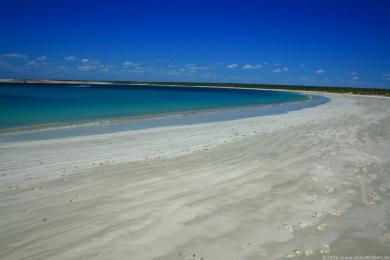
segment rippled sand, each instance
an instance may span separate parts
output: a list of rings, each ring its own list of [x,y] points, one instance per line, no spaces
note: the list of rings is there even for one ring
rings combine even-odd
[[[198,125],[168,127],[91,136],[38,141],[6,143],[0,144],[0,259],[256,259],[282,259],[288,257],[320,259],[325,255],[390,255],[390,98],[330,95],[331,103],[285,114]]]

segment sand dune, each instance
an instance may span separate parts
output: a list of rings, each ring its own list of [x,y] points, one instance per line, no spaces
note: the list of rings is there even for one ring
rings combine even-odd
[[[386,98],[343,95],[329,95],[331,103],[286,114],[188,126],[177,126],[99,135],[38,141],[5,143],[0,144],[0,259],[279,259],[305,256],[305,259],[322,259],[322,255],[390,255],[390,99]]]

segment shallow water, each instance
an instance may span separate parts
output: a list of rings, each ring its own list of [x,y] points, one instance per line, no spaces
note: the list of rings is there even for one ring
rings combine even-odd
[[[131,119],[127,118],[120,121],[110,121],[99,123],[76,125],[65,127],[46,128],[38,130],[17,132],[4,134],[0,134],[0,143],[19,141],[40,140],[77,136],[83,136],[97,134],[101,134],[158,127],[180,125],[189,125],[239,119],[253,117],[287,113],[288,112],[316,106],[329,102],[328,98],[323,96],[313,95],[311,98],[303,101],[263,106],[251,106],[227,109],[228,108],[205,111],[200,111],[195,113],[167,114],[158,117],[135,119]]]
[[[76,85],[54,84],[0,84],[0,129],[21,128],[38,126],[83,123],[96,121],[134,117],[146,117],[152,115],[204,110],[241,107],[259,105],[267,105],[301,101],[307,100],[308,96],[296,93],[265,90],[212,88],[157,86],[135,85]]]

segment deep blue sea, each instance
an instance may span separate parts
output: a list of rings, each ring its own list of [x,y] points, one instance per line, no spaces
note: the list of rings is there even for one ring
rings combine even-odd
[[[133,85],[91,85],[27,84],[0,84],[0,129],[51,125],[80,123],[114,119],[144,117],[164,114],[217,109],[286,103],[307,100],[308,96],[295,93],[277,91],[242,89],[210,88]]]

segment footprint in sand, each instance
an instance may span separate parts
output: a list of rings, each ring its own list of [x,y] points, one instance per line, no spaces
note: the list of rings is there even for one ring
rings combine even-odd
[[[318,182],[319,180],[319,178],[315,177],[311,177],[312,181]]]
[[[319,231],[323,231],[327,228],[327,224],[324,223],[319,225],[318,224],[317,229]]]
[[[334,190],[334,188],[329,186],[326,186],[325,189],[326,193],[332,193]]]
[[[322,216],[322,214],[318,212],[311,212],[313,213],[309,213],[309,217],[310,216],[314,218],[318,218]]]
[[[306,256],[309,256],[314,255],[314,250],[309,247],[307,247],[304,251]]]
[[[322,243],[322,247],[320,249],[320,254],[329,254],[330,252],[330,246],[328,244]]]
[[[304,251],[300,249],[295,249],[293,250],[289,253],[287,255],[288,258],[299,256],[302,256],[304,253]]]
[[[342,210],[334,208],[333,208],[329,210],[328,213],[333,216],[339,216],[343,214]]]
[[[301,222],[297,225],[285,224],[284,226],[287,231],[291,232],[292,234],[292,232],[306,228],[308,226],[305,223]]]
[[[373,182],[377,179],[378,175],[376,174],[371,174],[366,178],[368,179],[366,179],[368,183],[372,183]]]
[[[297,229],[299,230],[300,229],[304,229],[308,226],[304,223],[302,222],[298,224]]]
[[[351,190],[348,190],[344,193],[348,194],[352,194],[350,195],[357,193],[355,191],[350,189]]]
[[[288,231],[292,233],[293,231],[294,233],[294,226],[290,224],[285,224],[284,226]]]
[[[380,195],[379,195],[375,192],[370,192],[369,195],[370,198],[374,200],[380,201],[381,199]]]

